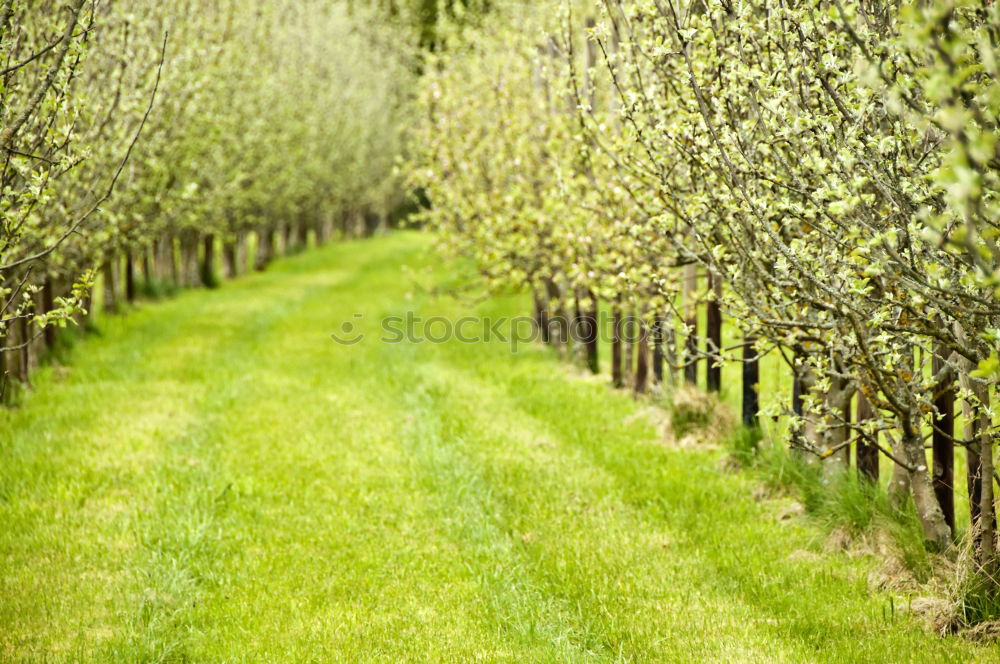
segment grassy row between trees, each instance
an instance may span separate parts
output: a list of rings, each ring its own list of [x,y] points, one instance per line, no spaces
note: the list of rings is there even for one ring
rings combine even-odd
[[[495,3],[489,29],[454,34],[421,81],[422,122],[414,140],[411,181],[431,202],[422,219],[440,232],[445,250],[474,258],[491,291],[526,288],[535,292],[535,318],[549,340],[597,371],[598,312],[606,306],[613,321],[641,319],[630,339],[616,323],[610,362],[614,384],[643,393],[655,382],[693,381],[698,362],[709,362],[705,385],[720,389],[722,364],[740,364],[743,419],[749,428],[777,416],[786,443],[832,478],[854,465],[872,483],[887,459],[889,502],[900,511],[913,504],[928,550],[961,560],[955,580],[974,578],[956,614],[955,626],[1000,615],[994,470],[1000,346],[1000,168],[999,8],[993,3],[956,0],[938,3],[778,2],[607,0],[601,2]],[[760,392],[760,358],[780,357],[786,369],[787,398]],[[968,530],[956,514],[955,492],[967,495]],[[723,318],[737,334],[723,335]]]
[[[399,233],[363,242],[338,243],[278,261],[268,271],[96,321],[102,334],[89,335],[73,348],[64,366],[47,366],[35,374],[36,389],[19,408],[0,410],[0,661],[41,662],[304,662],[913,662],[997,662],[996,649],[928,633],[909,614],[909,595],[870,590],[866,577],[880,564],[873,556],[830,555],[813,521],[785,515],[786,501],[756,500],[749,476],[723,471],[717,449],[669,446],[630,395],[563,366],[547,347],[528,343],[513,355],[507,342],[381,343],[381,319],[390,315],[512,317],[531,305],[526,295],[493,298],[473,307],[453,298],[432,296],[460,279],[442,264],[427,235]],[[355,321],[365,340],[346,347],[329,339],[345,319]]]

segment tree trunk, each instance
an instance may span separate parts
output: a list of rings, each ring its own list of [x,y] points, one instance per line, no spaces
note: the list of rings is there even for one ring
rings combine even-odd
[[[635,394],[644,393],[648,390],[649,360],[649,330],[644,321],[639,320],[638,324],[640,328],[635,350],[637,358],[634,385]]]
[[[988,394],[981,383],[976,382],[967,374],[976,367],[966,360],[963,364],[960,380],[961,387],[972,394],[972,398],[963,401],[963,414],[966,422],[964,432],[966,443],[967,467],[967,488],[969,497],[971,530],[978,563],[982,564],[987,559],[984,552],[990,552],[992,558],[993,547],[992,536],[996,528],[996,518],[993,503],[992,482],[987,479],[992,477],[992,454],[989,427],[990,423],[988,414],[984,412],[980,404],[987,403]]]
[[[206,234],[203,238],[203,251],[202,262],[200,268],[200,279],[203,286],[210,288],[214,288],[218,286],[218,280],[216,275],[215,254],[215,236],[212,234]]]
[[[623,387],[622,364],[622,339],[623,335],[621,309],[620,305],[621,297],[617,296],[612,308],[612,332],[611,367],[612,383],[614,387],[619,388]]]
[[[662,316],[657,313],[653,324],[652,337],[652,368],[655,382],[659,385],[663,385],[664,341],[664,321]]]
[[[799,368],[793,365],[792,407],[793,413],[796,418],[804,418],[804,401],[805,385]],[[790,446],[794,449],[802,447],[802,437],[803,433],[801,420],[799,421],[790,433]]]
[[[259,271],[265,270],[268,264],[273,260],[274,254],[274,231],[269,227],[263,227],[258,230],[258,238],[255,262],[255,269]]]
[[[380,223],[380,215],[371,211],[364,213],[364,232],[363,237],[371,237],[375,235]]]
[[[830,382],[830,387],[824,395],[824,409],[825,413],[820,420],[807,415],[807,420],[814,420],[816,425],[823,425],[811,427],[810,434],[814,441],[822,451],[825,471],[844,472],[850,467],[850,447],[848,443],[850,434],[849,422],[853,391],[845,378],[832,378]]]
[[[357,239],[365,237],[366,231],[366,215],[360,212],[355,212],[352,216],[353,221],[352,226],[351,237]]]
[[[546,344],[550,343],[550,333],[548,316],[546,299],[544,293],[541,289],[536,288],[533,294],[534,312],[535,320],[541,340]]]
[[[200,282],[198,254],[198,238],[196,232],[192,229],[185,229],[182,233],[180,239],[180,257],[182,278],[181,285],[188,287],[196,287]]]
[[[955,393],[952,380],[945,384],[937,386],[933,403],[936,415],[932,420],[934,426],[932,436],[933,472],[933,487],[946,522],[954,534],[955,530],[954,489],[954,417]],[[936,352],[932,361],[932,370],[936,376],[946,366],[943,360]]]
[[[984,409],[980,409],[980,421],[979,425],[980,437],[980,473],[984,480],[981,487],[980,508],[980,514],[987,517],[981,519],[982,540],[980,551],[980,564],[985,575],[995,583],[996,553],[996,520],[994,502],[994,466],[992,436],[990,432],[990,416]],[[981,395],[984,403],[988,403],[988,388],[983,387]]]
[[[695,297],[695,292],[697,288],[697,275],[696,266],[692,264],[684,267],[684,279],[683,286],[685,314],[686,339],[685,348],[686,348],[684,373],[686,382],[693,385],[697,384],[698,325],[697,312]]]
[[[744,338],[742,373],[742,421],[744,426],[755,428],[759,427],[759,360],[755,337],[749,336]]]
[[[676,331],[672,320],[668,320],[667,315],[662,318],[664,329],[663,341],[664,345],[663,357],[666,368],[664,375],[665,380],[673,386],[676,382],[676,369],[677,365],[676,344]]]
[[[125,289],[126,301],[131,304],[135,301],[136,292],[135,265],[135,260],[131,247],[125,251]]]
[[[223,243],[223,258],[224,276],[228,279],[235,279],[239,274],[237,240],[228,240]]]
[[[174,237],[172,234],[166,234],[157,241],[156,262],[157,278],[162,281],[169,281],[173,286],[177,286],[179,279],[175,254]]]
[[[722,364],[721,352],[722,346],[722,327],[721,300],[722,293],[721,280],[717,274],[710,272],[709,277],[710,286],[713,292],[713,298],[707,303],[707,324],[706,337],[707,351],[709,355],[706,377],[706,385],[709,392],[718,392],[721,388]]]
[[[574,290],[574,304],[573,319],[569,331],[569,337],[571,341],[574,362],[585,362],[585,350],[583,340],[584,335],[583,330],[584,325],[583,320],[583,311],[581,305],[581,290],[579,287]]]
[[[248,252],[249,248],[247,236],[247,231],[241,230],[236,233],[236,276],[243,274],[248,268]]]
[[[599,373],[599,353],[598,304],[595,294],[587,289],[584,305],[583,320],[583,343],[587,368],[594,374]]]
[[[914,423],[920,420],[912,413],[909,421],[901,422],[903,431],[901,435],[905,461],[911,465],[912,469],[909,474],[909,481],[913,499],[925,538],[939,551],[946,551],[952,546],[952,532],[946,521],[937,499],[927,466],[923,442],[918,426]]]
[[[877,446],[866,441],[859,437],[856,444],[856,464],[859,475],[873,482],[877,482],[879,478],[879,451]],[[873,418],[875,414],[871,403],[863,391],[859,390],[857,396],[856,421],[859,425]]]
[[[310,228],[308,223],[304,221],[300,221],[297,226],[296,250],[301,251],[307,249],[309,245],[309,234]]]
[[[557,308],[554,318],[549,317],[549,337],[551,342],[561,347],[567,343],[567,336],[568,322],[562,300],[562,295],[559,287],[553,278],[546,278],[545,283],[547,299],[547,311],[550,311],[554,302]]]
[[[624,356],[622,369],[623,379],[623,386],[630,387],[634,385],[634,348],[637,340],[636,319],[634,312],[630,311],[626,316],[623,326],[623,332]]]

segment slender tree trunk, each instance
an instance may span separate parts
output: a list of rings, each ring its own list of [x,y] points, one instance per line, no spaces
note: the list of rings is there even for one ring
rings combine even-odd
[[[612,332],[611,367],[612,383],[614,387],[621,388],[624,384],[622,372],[622,339],[623,335],[621,309],[621,297],[619,294],[612,306]]]
[[[684,373],[686,382],[693,385],[697,384],[698,323],[697,312],[697,304],[695,300],[697,285],[697,267],[692,264],[684,267],[684,294],[686,341],[685,366]]]
[[[249,249],[247,235],[249,234],[244,230],[238,230],[236,234],[235,246],[236,250],[236,271],[235,276],[239,276],[248,270],[248,251]]]
[[[901,422],[901,433],[903,457],[910,466],[909,481],[915,507],[926,539],[940,551],[946,551],[952,544],[952,532],[946,521],[935,494],[933,485],[927,466],[923,440],[918,424],[921,420],[915,411]]]
[[[238,240],[234,238],[233,240],[228,240],[223,243],[223,256],[224,276],[228,279],[235,279],[239,274],[239,262],[237,244]]]
[[[363,237],[371,237],[375,235],[380,223],[380,215],[370,211],[365,213],[364,218],[364,232]]]
[[[541,289],[536,288],[533,294],[534,310],[535,319],[541,340],[546,344],[550,343],[550,332],[547,308],[546,297],[544,293]]]
[[[259,271],[265,270],[268,264],[273,260],[274,254],[274,230],[268,226],[264,226],[258,230],[258,238],[255,265],[255,269]]]
[[[664,316],[661,320],[663,321],[664,329],[663,341],[664,345],[664,362],[666,369],[664,376],[665,380],[671,385],[676,385],[676,379],[677,356],[676,351],[676,330],[672,320]]]
[[[648,389],[649,365],[649,330],[644,321],[640,320],[638,323],[640,327],[636,347],[636,354],[637,358],[634,385],[634,391],[637,393],[645,393]]]
[[[594,374],[599,373],[599,340],[598,303],[595,294],[587,289],[583,317],[583,343],[587,367]]]
[[[980,563],[986,576],[995,583],[996,557],[996,521],[994,501],[994,463],[990,416],[985,409],[980,409],[979,417],[980,445],[980,473],[984,480],[981,485],[980,514],[987,517],[981,520],[982,539],[980,553]],[[980,396],[984,403],[989,403],[988,394],[988,388],[983,387]]]
[[[742,373],[742,421],[745,426],[755,428],[759,426],[759,359],[756,347],[756,338],[749,336],[744,338]]]
[[[206,234],[203,238],[203,251],[202,262],[200,270],[200,279],[202,285],[209,288],[215,288],[218,284],[218,280],[216,275],[215,254],[215,236],[212,234]]]
[[[879,478],[879,451],[877,446],[866,441],[859,437],[856,444],[857,469],[860,476],[876,483]],[[857,395],[856,422],[860,425],[876,416],[873,407],[863,390],[859,390]]]
[[[176,288],[180,285],[180,279],[177,256],[176,237],[171,233],[165,236],[162,241],[162,258],[165,270],[161,276],[166,279],[169,279],[172,286]]]
[[[706,377],[706,384],[708,391],[717,392],[721,390],[722,366],[721,350],[722,346],[722,321],[721,306],[722,289],[721,278],[717,274],[710,272],[709,277],[710,286],[713,292],[713,298],[707,303],[707,323],[706,338],[707,350],[710,356],[708,361]]]
[[[578,287],[574,289],[574,302],[573,319],[572,323],[569,327],[569,338],[571,343],[574,362],[585,362],[586,360],[583,338],[584,317],[581,302],[582,297],[581,293],[581,289]]]
[[[132,249],[128,248],[125,253],[125,289],[126,301],[131,304],[135,301],[136,292],[135,263],[134,255]]]
[[[792,405],[793,414],[797,418],[804,418],[804,401],[805,385],[799,369],[793,366]],[[790,433],[790,445],[793,449],[802,447],[802,439],[803,433],[801,421],[795,427]]]
[[[181,260],[181,265],[183,277],[183,286],[192,288],[197,286],[201,283],[201,278],[199,266],[198,243],[199,245],[197,232],[192,229],[185,229],[181,236],[180,242]]]
[[[556,308],[554,319],[549,318],[549,336],[551,343],[561,347],[567,342],[566,335],[567,322],[560,289],[554,279],[550,278],[546,278],[545,283],[547,298],[547,311],[551,311],[553,304],[555,304]]]
[[[887,488],[887,492],[890,504],[899,510],[905,505],[907,497],[910,495],[910,474],[904,467],[899,464],[894,462],[892,468],[892,474]],[[897,447],[892,450],[896,457],[905,456],[900,448]]]
[[[933,487],[946,522],[954,534],[955,530],[954,489],[954,420],[955,392],[951,381],[946,384],[937,386],[933,404],[937,415],[933,419],[932,448],[933,452]],[[932,361],[932,369],[935,375],[944,369],[944,361],[936,352]]]
[[[989,414],[980,404],[988,404],[988,392],[984,385],[972,379],[967,373],[975,367],[969,362],[960,378],[963,389],[970,391],[978,403],[967,399],[962,405],[966,421],[965,436],[967,443],[968,475],[968,487],[973,537],[979,563],[987,573],[992,573],[995,549],[996,516],[993,495],[993,456]]]
[[[821,427],[816,427],[812,433],[820,449],[824,451],[824,469],[834,472],[846,471],[850,466],[850,447],[848,443],[850,434],[849,423],[851,419],[850,411],[853,395],[846,379],[836,378],[830,381],[830,386],[824,396],[826,413],[821,420],[817,420],[817,424],[823,423]]]
[[[634,384],[634,348],[637,340],[636,317],[633,311],[630,310],[625,319],[623,326],[623,347],[624,355],[622,371],[623,375],[623,385],[631,388]]]
[[[652,331],[652,368],[655,382],[659,385],[663,385],[664,341],[664,321],[662,316],[656,313]]]
[[[983,416],[980,405],[971,400],[964,400],[963,405],[963,413],[965,421],[964,437],[966,441],[967,471],[967,483],[973,539],[978,561],[982,563],[984,559],[984,550],[992,550],[992,546],[988,547],[984,535],[995,531],[996,519],[992,496],[992,483],[983,479],[992,476],[992,454],[983,444],[984,440],[989,444],[989,418]],[[967,374],[975,367],[968,362],[960,378],[962,387],[972,393],[973,397],[981,400],[987,395]],[[987,474],[987,465],[991,472]],[[991,485],[987,492],[987,484]]]

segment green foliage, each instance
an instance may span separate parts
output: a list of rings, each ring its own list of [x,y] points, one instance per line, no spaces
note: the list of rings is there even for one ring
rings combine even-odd
[[[228,240],[246,232],[272,233],[280,224],[321,228],[367,213],[388,214],[401,200],[394,171],[412,78],[400,50],[381,48],[390,33],[374,14],[338,2],[273,0],[250,3],[233,0],[104,2],[33,0],[5,0],[0,3],[0,60],[5,63],[0,90],[0,152],[4,152],[0,203],[0,355],[26,341],[12,336],[17,320],[31,320],[28,337],[81,313],[93,281],[88,270],[128,251],[138,256],[164,238],[209,235]],[[60,291],[54,307],[43,307],[38,298],[45,284]]]
[[[938,415],[931,395],[954,388],[982,420],[982,443],[992,450],[997,408],[993,357],[1000,327],[1000,302],[994,292],[1000,261],[996,230],[996,79],[997,9],[962,0],[942,4],[729,2],[552,2],[524,12],[516,3],[498,3],[492,24],[442,55],[421,82],[422,124],[415,132],[410,182],[426,193],[431,205],[422,218],[441,233],[443,248],[476,261],[490,291],[527,287],[559,308],[590,294],[646,316],[668,314],[674,339],[683,341],[687,330],[679,313],[680,265],[709,272],[725,283],[718,300],[725,314],[763,352],[780,349],[804,386],[801,413],[786,400],[775,406],[802,435],[796,442],[807,452],[826,459],[858,437],[879,437],[908,471],[926,538],[945,550],[952,536],[933,495],[922,433]],[[874,404],[873,417],[854,423],[846,410],[857,393]],[[684,294],[683,307],[692,309],[709,295],[696,289]]]

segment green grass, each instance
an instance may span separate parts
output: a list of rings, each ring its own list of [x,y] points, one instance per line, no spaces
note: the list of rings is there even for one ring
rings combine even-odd
[[[808,520],[778,521],[773,507],[753,501],[751,479],[720,470],[720,452],[668,449],[628,396],[608,389],[604,380],[576,378],[549,350],[532,346],[512,355],[504,343],[387,344],[377,341],[380,317],[407,311],[457,318],[470,310],[455,299],[431,297],[410,278],[432,285],[455,279],[428,250],[427,236],[404,234],[321,249],[280,262],[265,273],[100,321],[101,333],[76,344],[67,368],[44,368],[20,407],[0,414],[0,658],[13,661],[178,662],[578,662],[818,662],[999,661],[997,651],[930,635],[898,610],[907,600],[871,591],[865,580],[875,561],[822,553],[822,530]],[[353,346],[337,346],[328,336],[357,311],[369,338]],[[477,312],[494,316],[528,311],[524,297],[489,300]]]

